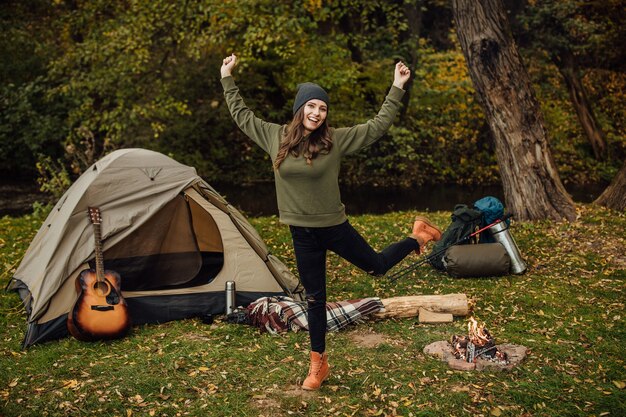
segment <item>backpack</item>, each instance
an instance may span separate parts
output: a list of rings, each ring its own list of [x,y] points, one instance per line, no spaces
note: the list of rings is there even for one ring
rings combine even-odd
[[[443,233],[441,239],[434,245],[432,250],[428,256],[428,260],[431,265],[438,270],[445,271],[445,267],[442,260],[445,253],[444,249],[458,242],[472,233],[480,226],[483,216],[481,211],[470,208],[464,204],[457,204],[451,216],[452,222]],[[471,239],[466,240],[461,244],[471,243]]]

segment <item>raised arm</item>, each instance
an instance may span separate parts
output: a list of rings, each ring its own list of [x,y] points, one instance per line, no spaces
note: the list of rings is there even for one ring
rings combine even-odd
[[[221,83],[223,87],[225,99],[232,117],[236,124],[243,132],[266,152],[271,154],[271,148],[277,146],[276,139],[280,134],[281,125],[266,122],[255,116],[253,112],[247,107],[241,96],[232,76],[232,72],[238,62],[237,57],[233,54],[224,59],[220,69],[221,79]]]
[[[402,62],[398,62],[395,66],[393,84],[381,108],[376,116],[368,121],[362,124],[347,128],[340,128],[335,130],[335,143],[339,148],[343,154],[350,154],[370,145],[382,137],[388,130],[394,121],[401,104],[401,100],[404,94],[403,88],[405,84],[409,79],[411,73],[408,67]]]

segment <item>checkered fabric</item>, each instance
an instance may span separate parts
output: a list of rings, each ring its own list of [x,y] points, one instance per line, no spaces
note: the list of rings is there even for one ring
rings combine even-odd
[[[308,330],[308,324],[306,308],[306,302],[297,302],[290,298],[278,296],[280,297],[263,297],[250,304],[247,308],[251,325],[268,332],[274,334],[290,331]],[[384,308],[380,298],[372,297],[361,299],[326,303],[327,321],[327,331],[337,331],[351,324],[362,321],[369,315]]]

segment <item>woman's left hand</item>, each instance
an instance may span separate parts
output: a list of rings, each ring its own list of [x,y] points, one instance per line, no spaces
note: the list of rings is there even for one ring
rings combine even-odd
[[[394,74],[394,78],[393,85],[403,90],[405,83],[409,80],[411,73],[410,69],[401,61],[396,64]]]

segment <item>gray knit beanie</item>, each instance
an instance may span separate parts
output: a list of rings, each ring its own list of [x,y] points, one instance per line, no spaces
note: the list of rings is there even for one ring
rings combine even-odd
[[[309,82],[306,82],[298,85],[298,90],[294,101],[293,110],[294,115],[304,104],[310,100],[314,99],[318,99],[324,101],[328,107],[329,103],[329,97],[325,90],[317,84]]]

